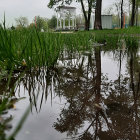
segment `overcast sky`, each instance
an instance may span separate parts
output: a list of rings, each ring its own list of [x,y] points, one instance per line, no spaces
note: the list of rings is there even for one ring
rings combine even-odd
[[[30,23],[31,21],[32,23],[33,18],[38,15],[42,17],[51,18],[51,16],[55,14],[54,10],[47,7],[49,0],[0,0],[0,24],[3,19],[4,14],[4,10],[5,12],[7,25],[11,26],[13,24],[14,26],[15,22],[14,23],[15,19],[16,18],[20,16],[24,16],[28,18]],[[116,0],[102,0],[103,2],[103,10],[105,9],[115,1]],[[82,6],[77,6],[77,11],[80,11],[81,7]],[[72,5],[75,6],[75,4]]]

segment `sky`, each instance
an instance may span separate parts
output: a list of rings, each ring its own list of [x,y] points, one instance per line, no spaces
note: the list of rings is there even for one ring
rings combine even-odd
[[[15,25],[15,18],[17,18],[21,16],[27,17],[30,23],[31,23],[34,17],[40,15],[38,16],[49,18],[53,17],[51,16],[56,14],[55,13],[53,9],[50,9],[47,7],[49,0],[0,0],[0,24],[3,20],[4,14],[5,11],[6,21],[6,23],[9,28],[12,24]],[[102,4],[103,10],[107,8],[107,7],[115,2],[115,0],[102,0],[103,2]],[[73,3],[72,6],[76,6],[77,8],[77,12],[78,14],[81,10],[81,6],[75,3]]]

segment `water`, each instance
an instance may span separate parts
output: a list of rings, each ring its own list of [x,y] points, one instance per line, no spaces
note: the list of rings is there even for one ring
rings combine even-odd
[[[15,128],[21,118],[29,105],[32,105],[31,110],[28,117],[15,139],[18,140],[61,140],[65,139],[92,140],[94,139],[99,140],[120,140],[125,139],[132,140],[140,139],[140,66],[139,62],[140,58],[137,52],[133,53],[122,50],[110,51],[106,52],[97,47],[92,51],[71,52],[65,50],[60,56],[55,66],[49,69],[43,69],[39,72],[30,73],[26,73],[22,79],[18,82],[16,90],[14,94],[16,98],[22,99],[15,103],[15,108],[8,111],[13,116],[12,125]],[[14,129],[12,129],[6,133],[9,135]]]

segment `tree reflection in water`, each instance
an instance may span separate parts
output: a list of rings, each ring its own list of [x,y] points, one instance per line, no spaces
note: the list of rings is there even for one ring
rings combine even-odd
[[[90,140],[97,139],[104,140],[108,139],[112,140],[121,139],[135,139],[135,140],[140,138],[140,130],[139,106],[139,98],[140,92],[139,88],[140,80],[140,72],[138,68],[137,60],[135,63],[136,58],[136,54],[132,53],[127,56],[128,66],[128,71],[127,75],[121,75],[121,61],[122,57],[121,51],[117,51],[114,53],[120,53],[119,58],[119,62],[120,68],[118,76],[118,79],[112,82],[107,80],[107,76],[104,76],[101,72],[101,53],[100,49],[95,49],[94,55],[89,54],[85,57],[78,61],[78,65],[70,65],[64,68],[64,66],[59,72],[60,83],[59,84],[60,93],[66,98],[67,102],[67,106],[62,109],[60,116],[54,124],[55,129],[62,133],[67,132],[68,137],[75,139],[84,140]]]
[[[98,48],[93,49],[95,50],[88,52],[88,51],[77,53],[79,52],[64,51],[60,56],[58,60],[56,65],[47,69],[43,68],[33,72],[26,73],[24,77],[21,79],[22,85],[28,91],[30,103],[35,106],[37,112],[41,111],[43,100],[47,100],[48,95],[51,93],[51,101],[53,96],[65,97],[66,103],[65,107],[62,109],[60,114],[53,126],[56,130],[62,133],[66,132],[69,139],[73,139],[82,140],[111,140],[124,139],[135,140],[140,139],[140,112],[139,108],[140,104],[140,70],[138,62],[138,56],[136,51],[132,52],[123,52],[122,50],[118,50],[114,51],[114,58],[118,63],[119,66],[118,77],[115,81],[108,79],[108,76],[103,74],[101,65],[102,63],[102,53],[107,53]],[[127,70],[125,74],[121,74],[122,68],[122,60],[126,58],[126,66],[125,66]],[[37,96],[41,94],[41,98],[37,98],[40,96]],[[111,54],[113,52],[108,52]],[[17,85],[20,86],[21,84]]]

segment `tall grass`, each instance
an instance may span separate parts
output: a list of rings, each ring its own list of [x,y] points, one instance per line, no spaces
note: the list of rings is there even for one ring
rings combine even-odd
[[[5,69],[10,70],[13,65],[15,70],[16,69],[21,70],[27,68],[31,70],[39,67],[47,66],[47,67],[51,66],[55,64],[58,58],[61,51],[66,47],[71,50],[78,50],[90,49],[92,46],[93,48],[92,44],[93,42],[97,42],[105,44],[105,42],[108,46],[112,46],[112,48],[116,48],[118,43],[121,38],[125,38],[127,44],[131,44],[135,46],[137,45],[138,35],[134,36],[133,35],[133,34],[135,30],[140,30],[136,28],[135,27],[133,32],[133,30],[113,30],[108,31],[108,30],[99,31],[81,32],[76,32],[71,34],[51,33],[45,33],[37,32],[35,28],[31,29],[24,29],[16,30],[10,31],[12,30],[7,30],[1,26],[0,27],[0,68],[4,68]]]
[[[30,69],[38,67],[48,66],[48,67],[55,64],[59,55],[60,51],[62,51],[64,47],[66,47],[72,50],[72,49],[76,49],[78,50],[87,48],[89,45],[89,41],[92,37],[92,34],[84,33],[69,34],[51,33],[41,33],[36,31],[36,29],[27,29],[15,30],[13,31],[7,30],[1,26],[0,27],[0,67],[5,69],[10,70],[13,65],[15,69],[19,69],[21,70],[25,68],[29,68]]]
[[[10,83],[11,81],[12,73],[13,71],[11,70],[8,76],[5,88],[5,92],[3,93],[0,89],[0,140],[5,140],[6,138],[5,130],[8,128],[8,124],[9,122],[12,118],[11,116],[6,118],[3,118],[3,114],[6,114],[8,109],[12,107],[12,105],[13,105],[11,101],[12,101],[12,93],[14,90],[14,86],[9,90]],[[2,81],[3,80],[2,75],[0,78],[0,86]]]
[[[12,65],[14,65],[15,69],[21,69],[27,67],[31,69],[31,68],[35,67],[48,66],[53,64],[55,60],[58,56],[60,50],[61,44],[61,35],[57,34],[55,34],[55,36],[49,33],[47,34],[38,33],[35,29],[31,30],[22,29],[24,30],[7,31],[1,27],[0,28],[0,65],[5,67],[6,69],[10,70]],[[59,44],[58,41],[58,40],[60,40]],[[53,51],[53,55],[52,53]]]

